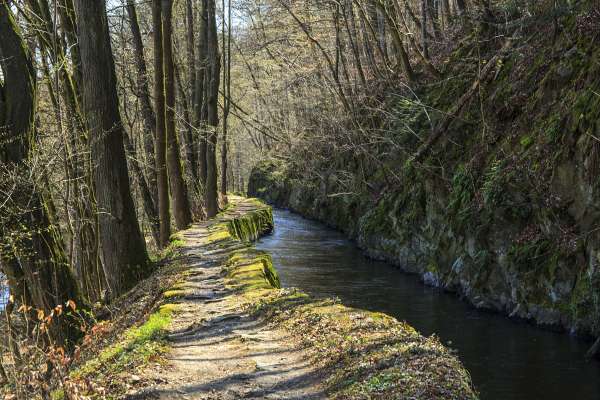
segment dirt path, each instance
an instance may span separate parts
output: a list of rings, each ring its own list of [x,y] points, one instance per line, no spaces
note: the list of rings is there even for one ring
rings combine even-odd
[[[309,363],[307,354],[302,350],[297,341],[284,331],[244,313],[239,297],[225,287],[222,269],[230,254],[244,245],[234,240],[225,240],[212,245],[206,245],[205,240],[209,235],[209,224],[197,225],[183,233],[185,244],[183,252],[190,265],[189,275],[183,287],[186,294],[179,302],[178,312],[174,317],[169,338],[172,348],[167,356],[168,364],[155,372],[165,384],[154,389],[152,397],[162,399],[318,399],[326,398],[319,383],[321,379]],[[232,214],[245,212],[251,205],[242,202],[224,218],[230,218]]]

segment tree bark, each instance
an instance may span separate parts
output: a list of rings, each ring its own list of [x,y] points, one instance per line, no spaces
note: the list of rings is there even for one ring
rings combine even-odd
[[[153,18],[153,26],[154,34],[153,38],[154,50],[154,72],[155,76],[154,89],[156,116],[155,158],[157,177],[158,201],[158,208],[160,231],[159,249],[167,246],[169,242],[171,233],[170,216],[170,204],[168,180],[166,160],[167,156],[167,152],[165,122],[165,103],[164,80],[163,55],[162,22],[161,0],[153,0],[152,8]]]
[[[206,157],[207,141],[206,127],[207,117],[206,91],[207,83],[206,79],[208,62],[207,57],[208,25],[208,9],[207,0],[201,0],[202,7],[200,16],[199,37],[197,48],[197,62],[194,98],[194,127],[197,132],[199,137],[198,144],[198,170],[199,180],[203,190],[206,186],[207,170],[207,161]]]
[[[98,204],[100,240],[110,299],[121,295],[136,284],[148,271],[148,258],[144,239],[140,230],[130,189],[128,170],[124,146],[124,130],[119,110],[116,86],[116,75],[109,34],[105,0],[90,2],[86,0],[75,0],[75,6],[78,28],[78,38],[80,47],[83,85],[82,95],[91,143],[91,156],[94,163],[93,172],[96,196]]]
[[[183,177],[179,144],[176,131],[175,118],[175,77],[172,47],[172,0],[162,0],[163,53],[165,84],[165,118],[167,141],[167,157],[169,181],[173,205],[173,212],[177,228],[184,229],[188,227],[192,221],[191,210],[186,183]]]
[[[177,63],[175,63],[175,79],[177,83],[179,98],[181,102],[181,107],[183,114],[184,129],[180,136],[184,149],[183,153],[184,155],[185,167],[187,175],[191,182],[195,185],[198,179],[197,164],[197,159],[196,148],[194,138],[194,128],[192,124],[190,113],[190,106],[187,100],[184,86],[181,78],[181,74]]]
[[[194,37],[194,21],[193,0],[186,0],[186,29],[187,27],[186,35],[187,57],[188,73],[189,85],[190,91],[182,94],[185,96],[189,93],[188,102],[189,104],[193,104],[194,98],[194,92],[196,87],[195,83],[196,75],[195,44]]]
[[[227,19],[227,36],[225,29],[225,22],[222,23],[222,38],[223,44],[222,48],[223,58],[223,110],[221,154],[221,179],[220,192],[224,200],[227,201],[228,177],[228,118],[230,110],[231,92],[231,0],[229,0],[227,8],[224,0],[222,0],[223,21],[226,21],[225,12],[226,8],[228,10]]]
[[[129,156],[131,168],[141,194],[142,202],[144,211],[150,223],[150,225],[152,236],[156,244],[160,247],[160,227],[158,213],[155,202],[153,201],[151,189],[149,187],[137,157],[135,147],[126,131],[125,133],[125,145],[127,153]]]
[[[141,110],[145,132],[143,134],[144,149],[148,167],[146,173],[148,186],[151,188],[152,200],[156,203],[158,195],[157,191],[156,172],[154,165],[154,140],[156,128],[156,121],[151,103],[146,62],[144,56],[144,49],[134,0],[127,0],[127,9],[131,29],[135,63],[137,70],[137,95],[140,101]],[[156,221],[151,221],[152,224]]]
[[[220,60],[216,21],[216,13],[215,0],[207,0],[208,10],[208,34],[207,49],[208,61],[207,80],[208,86],[207,90],[208,130],[206,158],[207,162],[207,175],[205,197],[206,213],[208,218],[214,217],[218,212],[217,177],[218,179],[216,155],[218,118],[218,99],[220,72]]]
[[[3,205],[3,212],[0,219],[0,263],[9,280],[11,292],[16,300],[41,310],[47,315],[57,306],[66,307],[66,301],[71,300],[83,307],[85,303],[80,296],[77,284],[69,267],[58,228],[50,222],[46,205],[38,189],[29,163],[35,138],[35,125],[36,73],[25,45],[7,3],[3,1],[0,5],[0,66],[5,81],[0,86],[0,126],[5,139],[0,144],[0,184],[3,193],[11,193]],[[78,323],[65,313],[46,323],[51,341],[69,348],[81,334]]]
[[[54,108],[58,126],[62,127],[62,114],[50,71],[45,56],[54,64],[56,73],[61,82],[60,91],[66,111],[68,133],[61,131],[64,135],[64,144],[66,175],[66,191],[65,208],[69,219],[70,245],[69,260],[73,266],[82,291],[85,298],[92,302],[100,300],[105,286],[105,279],[101,264],[97,243],[96,218],[95,207],[91,193],[88,144],[85,135],[85,128],[80,108],[80,97],[76,83],[69,70],[58,66],[69,64],[64,49],[71,45],[71,57],[75,60],[79,60],[79,53],[76,39],[74,35],[75,23],[71,18],[73,10],[71,2],[63,0],[61,15],[66,39],[52,35],[56,28],[47,0],[28,0],[29,8],[37,17],[34,21],[40,50],[44,56],[42,60],[50,98]],[[76,73],[80,66],[73,61],[73,68]]]
[[[429,59],[429,55],[427,39],[427,14],[428,16],[427,7],[427,0],[421,0],[421,40],[423,56],[427,59]]]

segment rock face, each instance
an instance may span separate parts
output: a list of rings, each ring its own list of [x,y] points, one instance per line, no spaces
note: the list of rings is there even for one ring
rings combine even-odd
[[[468,228],[457,227],[452,215],[447,212],[447,204],[453,201],[432,188],[420,193],[409,193],[409,199],[416,195],[422,199],[422,203],[411,203],[404,192],[387,194],[376,200],[353,200],[344,196],[329,196],[322,188],[292,177],[283,164],[269,161],[254,167],[249,183],[248,194],[262,199],[274,205],[287,208],[343,231],[371,257],[389,262],[409,272],[421,275],[424,283],[456,292],[476,307],[503,312],[510,316],[532,320],[539,324],[583,334],[597,334],[599,283],[597,256],[600,246],[600,241],[590,239],[585,246],[578,245],[570,252],[540,233],[539,229],[557,229],[555,221],[544,217],[543,209],[521,221],[491,217],[487,226],[479,220],[473,220]]]

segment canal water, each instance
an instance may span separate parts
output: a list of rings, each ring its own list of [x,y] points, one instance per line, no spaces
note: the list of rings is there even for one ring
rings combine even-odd
[[[316,296],[338,296],[345,305],[383,312],[405,321],[425,335],[435,334],[448,346],[457,350],[460,358],[469,371],[482,400],[600,400],[600,362],[585,362],[584,357],[590,343],[563,333],[550,332],[522,322],[514,321],[500,315],[478,311],[451,294],[423,285],[416,276],[406,274],[388,264],[367,259],[353,244],[336,231],[287,211],[274,210],[275,230],[273,234],[260,240],[257,247],[270,252],[284,287],[297,287]]]

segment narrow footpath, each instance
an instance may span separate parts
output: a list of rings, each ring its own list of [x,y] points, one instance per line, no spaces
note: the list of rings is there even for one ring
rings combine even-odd
[[[257,200],[233,197],[229,208],[215,220],[195,225],[179,235],[183,243],[180,254],[187,267],[182,280],[164,292],[161,305],[173,309],[171,322],[165,335],[167,348],[162,361],[143,372],[143,381],[159,383],[139,391],[128,399],[321,399],[330,398],[441,399],[476,399],[469,376],[456,357],[434,337],[426,338],[417,333],[413,328],[386,315],[345,307],[334,299],[315,299],[296,289],[281,289],[269,255],[255,249],[251,242],[273,230],[272,209]]]
[[[309,364],[310,357],[298,342],[289,333],[268,324],[244,311],[241,297],[228,288],[223,269],[232,254],[250,246],[231,237],[219,240],[219,232],[210,232],[215,221],[196,225],[182,234],[186,244],[182,250],[190,265],[187,280],[177,287],[186,293],[181,295],[168,337],[173,347],[167,357],[168,363],[164,370],[168,384],[155,390],[160,399],[313,399],[325,398],[317,371]],[[256,203],[237,198],[235,207],[221,216],[216,222],[229,221],[256,210]]]

